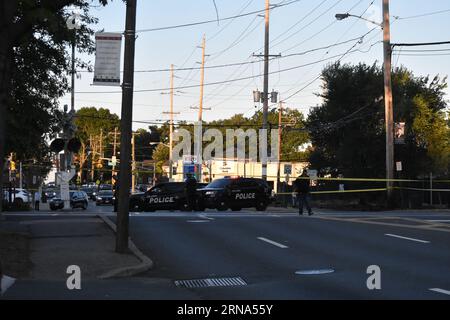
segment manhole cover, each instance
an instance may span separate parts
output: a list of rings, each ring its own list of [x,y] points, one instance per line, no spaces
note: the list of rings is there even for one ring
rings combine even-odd
[[[328,269],[320,269],[304,270],[296,271],[295,274],[300,275],[318,275],[325,274],[334,273],[335,270],[330,268]]]
[[[179,287],[192,288],[212,287],[239,286],[243,286],[248,284],[240,277],[235,277],[231,278],[215,278],[205,279],[187,280],[183,280],[175,281],[175,285]]]

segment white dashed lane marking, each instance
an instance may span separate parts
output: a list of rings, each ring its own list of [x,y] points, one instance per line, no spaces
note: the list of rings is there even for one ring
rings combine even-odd
[[[439,288],[431,288],[428,290],[433,291],[438,293],[447,294],[445,295],[450,295],[450,291],[448,290],[441,289]]]
[[[263,237],[259,237],[256,239],[258,239],[267,243],[271,244],[280,248],[284,249],[288,248],[288,247],[284,245],[271,240]]]
[[[413,241],[423,243],[430,243],[430,241],[423,240],[411,238],[397,235],[393,234],[384,234],[387,236],[393,237],[401,239]]]

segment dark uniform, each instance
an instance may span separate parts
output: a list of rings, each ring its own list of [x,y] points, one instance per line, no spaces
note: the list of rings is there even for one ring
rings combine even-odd
[[[114,176],[113,179],[115,180],[115,184],[113,186],[113,198],[114,196],[113,205],[113,212],[117,212],[118,210],[118,204],[119,194],[120,184],[118,178],[119,177]]]
[[[304,173],[294,181],[294,190],[297,194],[297,198],[299,206],[299,214],[302,215],[303,213],[303,206],[305,205],[309,215],[313,214],[309,203],[310,181],[310,180],[306,178],[308,177],[306,173]]]
[[[196,206],[197,190],[197,183],[196,179],[192,176],[188,176],[185,182],[185,189],[186,197],[188,208],[188,210],[195,210]]]

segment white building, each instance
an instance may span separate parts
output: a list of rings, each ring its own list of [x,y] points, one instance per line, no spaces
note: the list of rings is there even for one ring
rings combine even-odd
[[[202,169],[201,182],[209,182],[215,179],[232,176],[249,177],[262,178],[262,163],[248,160],[248,161],[232,159],[213,159],[203,164]],[[280,181],[291,184],[293,180],[300,175],[309,164],[308,162],[280,162]],[[176,167],[176,174],[173,175],[173,181],[179,182],[184,180],[187,173],[196,173],[197,171],[194,164],[185,162],[184,163],[181,159],[172,166]],[[278,191],[276,186],[278,166],[278,162],[269,162],[267,165],[267,180],[275,192]],[[164,166],[163,169],[167,177],[168,176],[169,170],[169,166]]]

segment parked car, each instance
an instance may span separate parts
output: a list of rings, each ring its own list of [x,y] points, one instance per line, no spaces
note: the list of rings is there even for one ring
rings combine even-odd
[[[111,190],[102,190],[98,192],[96,200],[96,205],[98,206],[106,204],[108,204],[112,205],[113,203],[113,197],[114,199],[113,191]]]
[[[95,202],[96,198],[96,194],[94,189],[90,187],[82,187],[81,190],[82,191],[86,193],[89,199],[94,200]],[[95,196],[94,194],[95,192]]]
[[[113,190],[113,186],[110,184],[100,184],[98,188],[98,191],[107,190]]]
[[[130,211],[144,211],[153,212],[157,210],[184,210],[188,207],[185,190],[185,182],[168,182],[166,183],[159,183],[145,193],[137,193],[130,195]],[[208,184],[198,183],[197,188],[199,191]]]
[[[86,210],[88,207],[88,198],[87,194],[83,191],[71,191],[69,192],[70,196],[70,205],[71,209],[82,208],[80,209]],[[49,201],[50,209],[53,210],[63,209],[64,207],[64,202],[61,198],[60,194],[58,193],[54,198]]]
[[[239,211],[243,208],[255,207],[259,211],[265,211],[272,199],[272,190],[265,180],[254,178],[247,178],[237,177],[235,178],[224,178],[215,180],[204,188],[200,190],[201,194],[201,199],[199,202],[206,208],[211,208],[216,209],[219,211],[225,211],[229,209],[233,211]]]
[[[48,187],[49,188],[46,188],[43,192],[46,198],[47,199],[49,200],[53,198],[57,195],[57,189],[53,187],[52,188]]]
[[[15,188],[17,189],[11,189],[11,198],[12,202],[18,205],[21,205],[25,203],[31,203],[32,201],[32,194],[30,194],[27,190],[23,189]],[[4,198],[8,203],[10,198],[8,189],[4,190]]]

